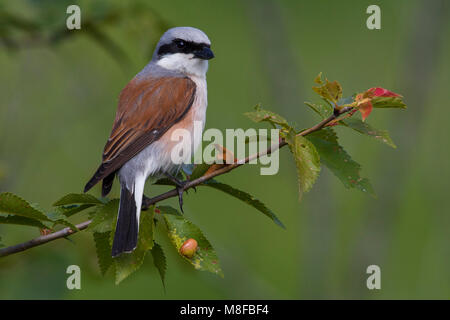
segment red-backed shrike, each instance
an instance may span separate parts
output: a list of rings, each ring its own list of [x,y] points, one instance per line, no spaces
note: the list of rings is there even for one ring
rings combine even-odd
[[[140,214],[145,182],[149,176],[158,177],[165,175],[173,178],[180,166],[172,161],[171,156],[172,148],[179,143],[171,139],[172,133],[178,129],[188,130],[193,137],[194,121],[201,121],[203,130],[206,117],[207,99],[206,73],[208,68],[208,60],[214,57],[210,47],[210,41],[206,34],[200,30],[190,27],[176,27],[168,30],[161,38],[157,45],[150,63],[130,81],[120,94],[118,108],[112,130],[104,149],[102,163],[85,188],[85,193],[101,180],[103,180],[102,195],[105,196],[110,192],[116,173],[121,185],[120,204],[112,250],[113,257],[125,252],[131,252],[136,248],[138,235]],[[202,139],[190,139],[189,150],[195,150]]]

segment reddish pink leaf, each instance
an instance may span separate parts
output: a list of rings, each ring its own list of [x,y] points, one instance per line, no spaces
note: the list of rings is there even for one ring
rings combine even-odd
[[[365,100],[359,104],[359,111],[361,112],[362,116],[362,120],[365,121],[365,120],[370,114],[372,112],[373,106],[370,99],[367,99]]]
[[[386,89],[379,87],[374,87],[376,88],[371,88],[366,91],[369,96],[382,97],[400,97],[402,96],[398,94],[390,91]]]

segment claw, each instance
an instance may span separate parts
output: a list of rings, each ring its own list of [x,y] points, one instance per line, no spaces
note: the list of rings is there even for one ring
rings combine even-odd
[[[188,181],[181,181],[177,180],[176,183],[176,188],[178,195],[180,209],[183,214],[184,214],[183,207],[183,192],[185,192],[187,193],[187,190],[185,191],[184,188]]]
[[[188,181],[181,181],[176,178],[170,174],[166,172],[166,176],[176,185],[177,194],[178,192],[179,205],[182,213],[184,213],[183,208],[183,192],[185,191],[184,188]]]
[[[182,213],[184,214],[183,207],[183,191],[184,191],[183,187],[177,186],[176,189],[178,194],[179,204],[180,208]]]

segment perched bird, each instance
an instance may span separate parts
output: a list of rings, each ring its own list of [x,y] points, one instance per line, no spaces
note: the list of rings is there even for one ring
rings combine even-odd
[[[176,27],[165,32],[160,39],[153,54],[152,60],[127,84],[120,94],[117,112],[111,133],[103,152],[103,161],[93,176],[85,186],[85,193],[102,179],[102,195],[105,196],[110,192],[116,173],[121,186],[120,203],[112,250],[113,258],[124,252],[131,252],[137,247],[140,214],[145,182],[149,176],[154,177],[166,176],[176,184],[179,191],[185,183],[174,178],[180,166],[172,161],[171,156],[172,148],[179,143],[170,138],[175,129],[186,129],[193,135],[194,121],[201,121],[203,130],[206,117],[207,99],[207,90],[206,73],[208,69],[208,60],[213,58],[214,54],[210,48],[211,42],[205,33],[198,29],[190,27]],[[202,140],[198,139],[191,139],[189,148],[194,151]],[[182,190],[179,195],[180,205],[182,209]]]

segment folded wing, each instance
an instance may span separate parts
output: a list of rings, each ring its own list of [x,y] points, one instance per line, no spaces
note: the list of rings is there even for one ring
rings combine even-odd
[[[164,77],[162,78],[153,78],[140,80],[134,79],[122,90],[119,100],[119,104],[111,134],[105,146],[103,154],[103,160],[96,172],[86,185],[85,193],[101,180],[105,179],[102,193],[104,197],[111,188],[115,172],[146,147],[161,137],[164,133],[185,116],[193,104],[196,87],[195,83],[187,77]]]

